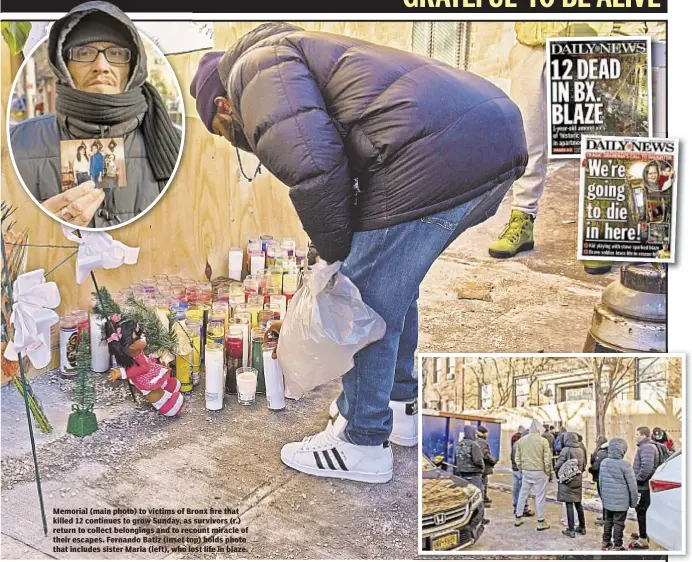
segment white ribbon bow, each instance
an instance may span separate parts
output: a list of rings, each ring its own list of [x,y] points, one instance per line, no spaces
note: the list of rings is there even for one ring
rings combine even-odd
[[[79,244],[76,267],[76,281],[80,285],[92,271],[97,268],[112,269],[116,268],[124,263],[130,265],[137,263],[140,249],[130,247],[114,239],[105,232],[81,231],[81,238],[74,234],[74,229],[63,226],[63,232],[68,239]]]
[[[56,283],[52,282],[45,282],[44,269],[38,269],[18,276],[13,285],[13,307],[10,320],[14,327],[14,340],[7,345],[4,356],[6,360],[17,361],[19,353],[23,353],[28,357],[35,368],[40,369],[48,365],[51,359],[51,327],[59,321],[59,316],[53,309],[60,305],[61,299]]]

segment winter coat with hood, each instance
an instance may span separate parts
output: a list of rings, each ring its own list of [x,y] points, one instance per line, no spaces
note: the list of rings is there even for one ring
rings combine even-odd
[[[634,459],[633,468],[638,485],[639,491],[649,491],[649,482],[659,464],[659,452],[655,443],[649,437],[637,443],[637,451]]]
[[[561,502],[582,502],[582,487],[583,473],[586,468],[586,456],[584,452],[584,448],[580,446],[577,435],[572,432],[566,432],[563,438],[564,445],[556,462],[555,467],[558,472],[561,466],[571,459],[576,459],[580,473],[567,482],[558,484],[557,500]]]
[[[472,426],[464,426],[463,429],[464,438],[458,441],[455,456],[455,474],[482,474],[485,468],[485,464],[482,450],[476,438],[476,428]]]
[[[60,141],[81,138],[98,138],[125,137],[126,185],[114,190],[115,208],[119,220],[102,218],[97,212],[88,227],[102,228],[125,222],[140,214],[152,204],[160,194],[159,185],[147,159],[144,138],[140,129],[141,121],[137,119],[112,127],[93,125],[87,137],[81,128],[87,125],[82,123],[79,130],[71,126],[68,117],[53,113],[34,118],[15,125],[10,131],[10,142],[15,163],[21,178],[33,197],[40,203],[61,193]],[[50,62],[59,82],[74,87],[61,51],[65,39],[78,20],[90,13],[100,11],[112,17],[129,29],[138,52],[135,60],[133,52],[133,63],[127,88],[140,85],[146,80],[147,72],[146,54],[141,38],[131,21],[116,7],[105,2],[88,2],[76,7],[66,16],[55,23],[51,29],[48,51]]]
[[[626,511],[630,508],[636,507],[638,499],[638,486],[632,466],[624,460],[627,449],[627,443],[622,438],[614,438],[609,441],[607,448],[607,458],[601,462],[599,472],[600,491],[603,508],[612,511]]]
[[[236,147],[254,153],[270,172],[290,188],[290,197],[304,227],[322,257],[329,262],[345,259],[350,250],[353,231],[378,230],[454,208],[523,175],[528,158],[521,114],[516,105],[499,88],[482,78],[427,57],[346,36],[310,31],[285,23],[267,23],[244,35],[219,60],[218,71],[232,105]]]
[[[493,456],[488,442],[486,438],[478,437],[477,441],[478,441],[480,447],[483,454],[484,462],[484,468],[483,475],[489,475],[494,473],[493,468],[497,462],[497,461]]]
[[[531,425],[529,430],[529,434],[521,438],[516,444],[515,459],[516,465],[520,471],[541,471],[550,477],[553,473],[552,456],[552,451],[547,440],[542,435],[544,430],[542,425],[538,420],[534,420]]]
[[[599,478],[599,473],[602,462],[606,457],[607,459],[609,454],[608,452],[609,442],[604,442],[599,448],[596,452],[591,455],[590,462],[589,472],[592,474],[594,482],[598,482]]]
[[[544,430],[543,436],[548,442],[551,449],[552,452],[554,448],[555,439],[554,435],[548,430]]]

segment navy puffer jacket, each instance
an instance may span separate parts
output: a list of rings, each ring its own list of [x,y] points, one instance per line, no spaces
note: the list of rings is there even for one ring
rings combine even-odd
[[[343,260],[349,252],[353,231],[380,229],[447,210],[483,194],[504,181],[517,179],[523,174],[528,158],[520,109],[498,88],[484,79],[426,57],[340,35],[307,31],[290,24],[271,23],[262,25],[239,39],[220,60],[218,68],[233,107],[237,147],[254,153],[272,174],[291,188],[290,195],[304,228],[326,261]],[[360,192],[354,196],[355,179]]]

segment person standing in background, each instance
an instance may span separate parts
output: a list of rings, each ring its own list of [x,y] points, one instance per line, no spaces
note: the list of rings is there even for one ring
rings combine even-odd
[[[590,464],[589,471],[592,475],[593,480],[596,484],[599,496],[602,500],[602,496],[599,477],[601,464],[604,459],[608,457],[608,440],[603,436],[599,436],[596,443],[596,447],[590,458]],[[605,518],[605,507],[603,507],[602,517],[596,519],[596,525],[603,525]]]
[[[557,501],[564,502],[567,514],[568,528],[562,531],[563,535],[574,538],[576,534],[586,535],[585,517],[582,502],[582,487],[583,473],[586,467],[586,455],[578,440],[577,433],[567,432],[564,436],[564,445],[556,462],[555,467],[561,476],[560,469],[570,461],[574,461],[579,471],[566,481],[558,481]],[[574,511],[576,510],[578,518],[578,525],[575,530]]]
[[[629,545],[629,549],[640,550],[649,548],[646,520],[646,514],[651,502],[651,495],[649,483],[660,461],[658,448],[651,438],[651,433],[648,427],[643,426],[636,429],[635,437],[637,444],[637,451],[634,460],[633,467],[640,497],[636,507],[639,532],[630,536],[633,540]]]
[[[512,491],[513,505],[513,513],[516,513],[516,509],[518,501],[518,497],[522,486],[522,473],[516,463],[516,447],[519,440],[523,436],[528,435],[528,431],[523,426],[519,426],[517,432],[511,436],[511,461],[513,477],[513,487]],[[527,500],[522,517],[530,517],[535,514],[530,510]]]
[[[509,221],[498,238],[489,247],[490,256],[501,259],[513,257],[520,253],[534,248],[534,225],[539,209],[539,202],[544,190],[548,171],[546,63],[546,40],[550,37],[583,37],[621,34],[643,35],[646,31],[643,23],[639,25],[608,22],[572,22],[557,21],[553,22],[515,22],[516,43],[510,54],[510,97],[519,107],[523,118],[529,154],[529,160],[524,176],[515,182],[512,187],[513,199]],[[587,273],[598,274],[607,273],[612,267],[610,263],[584,260],[583,264]]]
[[[602,550],[624,551],[623,539],[628,510],[637,506],[638,487],[632,467],[624,458],[627,451],[627,444],[625,440],[620,438],[615,438],[606,443],[607,457],[601,461],[598,479],[599,483],[599,493],[603,505],[604,515],[604,526]]]
[[[470,482],[483,492],[483,473],[485,468],[485,464],[482,450],[477,438],[477,431],[476,427],[468,425],[463,427],[463,438],[459,439],[455,455],[455,474]]]
[[[484,464],[483,479],[482,477],[484,500],[485,507],[490,507],[492,501],[488,496],[488,476],[494,473],[493,468],[498,461],[493,456],[487,439],[488,435],[488,430],[483,426],[479,426],[477,432],[479,444],[483,454]]]
[[[526,503],[531,492],[535,492],[537,520],[537,531],[549,530],[550,526],[545,520],[545,506],[547,491],[547,486],[554,476],[552,453],[547,440],[542,436],[543,428],[541,423],[537,420],[533,420],[529,430],[529,434],[523,437],[518,441],[515,456],[516,465],[522,472],[522,483],[515,511],[515,527],[523,524],[523,516]]]

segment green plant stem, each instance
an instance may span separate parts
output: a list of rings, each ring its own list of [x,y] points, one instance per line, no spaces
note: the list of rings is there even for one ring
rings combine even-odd
[[[26,386],[28,393],[28,398],[29,404],[34,420],[42,433],[50,433],[53,429],[46,415],[32,390],[30,383],[28,381]],[[19,379],[15,377],[11,380],[22,397],[24,397],[24,388]]]

